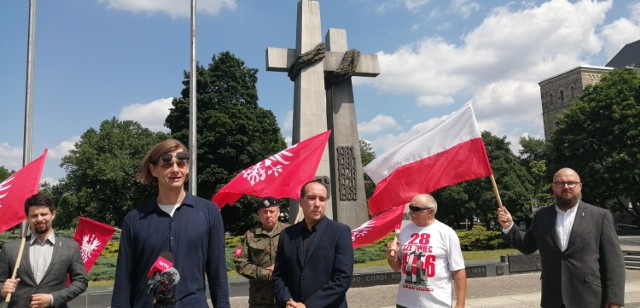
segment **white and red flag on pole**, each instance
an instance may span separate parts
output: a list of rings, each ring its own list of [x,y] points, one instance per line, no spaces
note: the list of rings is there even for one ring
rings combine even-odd
[[[115,227],[102,223],[80,216],[74,237],[74,240],[78,243],[82,259],[85,265],[86,272],[88,273],[110,240],[115,230]]]
[[[430,129],[425,130],[377,158],[366,166],[364,170],[377,185],[373,195],[368,203],[370,214],[376,215],[392,207],[410,202],[411,198],[417,194],[424,193],[429,193],[437,189],[473,179],[492,175],[492,171],[471,105],[467,104]]]
[[[266,197],[298,199],[301,186],[314,178],[329,137],[332,130],[327,131],[300,142],[248,168],[241,172],[213,196],[212,200],[221,208],[227,204],[232,204],[245,194],[260,197]]]
[[[372,243],[381,239],[392,231],[400,228],[401,223],[404,211],[404,205],[399,205],[390,209],[366,222],[351,232],[352,240],[352,247],[355,248]]]
[[[46,148],[41,156],[23,167],[1,183],[0,184],[0,233],[12,227],[25,220],[26,216],[24,206],[25,200],[38,192],[39,183],[47,152]]]

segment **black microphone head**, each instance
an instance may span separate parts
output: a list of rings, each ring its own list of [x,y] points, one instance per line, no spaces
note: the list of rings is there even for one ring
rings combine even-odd
[[[167,287],[170,287],[177,284],[179,282],[180,278],[179,272],[175,269],[176,268],[171,267],[161,273],[160,275],[164,280],[167,285]]]
[[[169,251],[165,251],[161,253],[160,256],[168,261],[173,263],[174,262],[173,258],[173,254]]]

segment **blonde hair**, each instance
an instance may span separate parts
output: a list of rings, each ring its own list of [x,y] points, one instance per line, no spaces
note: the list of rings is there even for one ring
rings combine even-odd
[[[157,185],[159,180],[153,175],[149,169],[149,165],[157,165],[158,162],[162,154],[175,151],[181,149],[188,152],[187,147],[181,142],[173,138],[169,138],[154,145],[147,153],[142,160],[137,174],[136,176],[136,180],[143,184],[148,185]]]

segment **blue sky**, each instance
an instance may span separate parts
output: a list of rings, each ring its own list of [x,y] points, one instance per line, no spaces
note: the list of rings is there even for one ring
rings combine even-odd
[[[342,0],[320,2],[322,37],[329,28],[346,29],[349,47],[379,57],[381,74],[375,78],[354,77],[354,92],[360,137],[370,141],[378,156],[406,139],[417,128],[434,122],[469,102],[474,106],[480,129],[508,138],[516,151],[519,137],[530,135],[542,138],[543,130],[538,82],[581,65],[603,66],[626,44],[640,39],[640,1],[582,1],[413,0]],[[189,69],[190,45],[190,0],[62,0],[37,2],[33,94],[33,159],[47,147],[49,151],[42,181],[55,182],[65,175],[59,161],[87,129],[96,128],[106,119],[136,120],[152,130],[162,130],[172,97],[180,96],[183,71]],[[296,1],[197,0],[197,60],[206,66],[214,54],[228,50],[244,61],[247,67],[258,68],[258,90],[260,106],[273,111],[285,137],[290,141],[293,98],[293,84],[285,74],[265,71],[265,51],[267,47],[295,47]],[[22,162],[28,19],[28,0],[0,2],[0,164],[11,170],[20,169]]]

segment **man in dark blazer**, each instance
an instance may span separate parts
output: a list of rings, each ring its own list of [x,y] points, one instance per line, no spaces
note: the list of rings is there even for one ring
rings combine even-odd
[[[299,203],[305,218],[300,222],[284,229],[280,235],[273,274],[273,283],[274,293],[277,303],[283,307],[347,307],[346,293],[350,285],[353,272],[353,252],[351,238],[351,232],[349,227],[325,217],[324,213],[327,205],[328,193],[327,187],[320,181],[311,181],[302,186]]]
[[[11,293],[11,297],[8,307],[52,307],[67,307],[67,302],[75,298],[85,291],[87,287],[88,280],[84,265],[79,252],[79,246],[74,240],[56,235],[52,228],[52,222],[55,217],[55,210],[52,201],[47,195],[36,194],[25,200],[25,210],[32,234],[27,237],[16,279],[11,279],[19,251],[21,240],[16,240],[6,243],[0,253],[0,281],[2,285],[1,295],[4,300]],[[67,286],[67,273],[71,283]]]
[[[625,270],[621,248],[615,231],[611,212],[581,201],[581,192],[582,184],[578,175],[573,169],[563,168],[554,175],[552,187],[556,204],[542,208],[535,214],[530,227],[526,233],[514,225],[510,213],[504,208],[498,209],[498,219],[505,233],[504,239],[524,254],[529,254],[539,250],[542,264],[541,283],[541,307],[619,307],[624,304]]]

